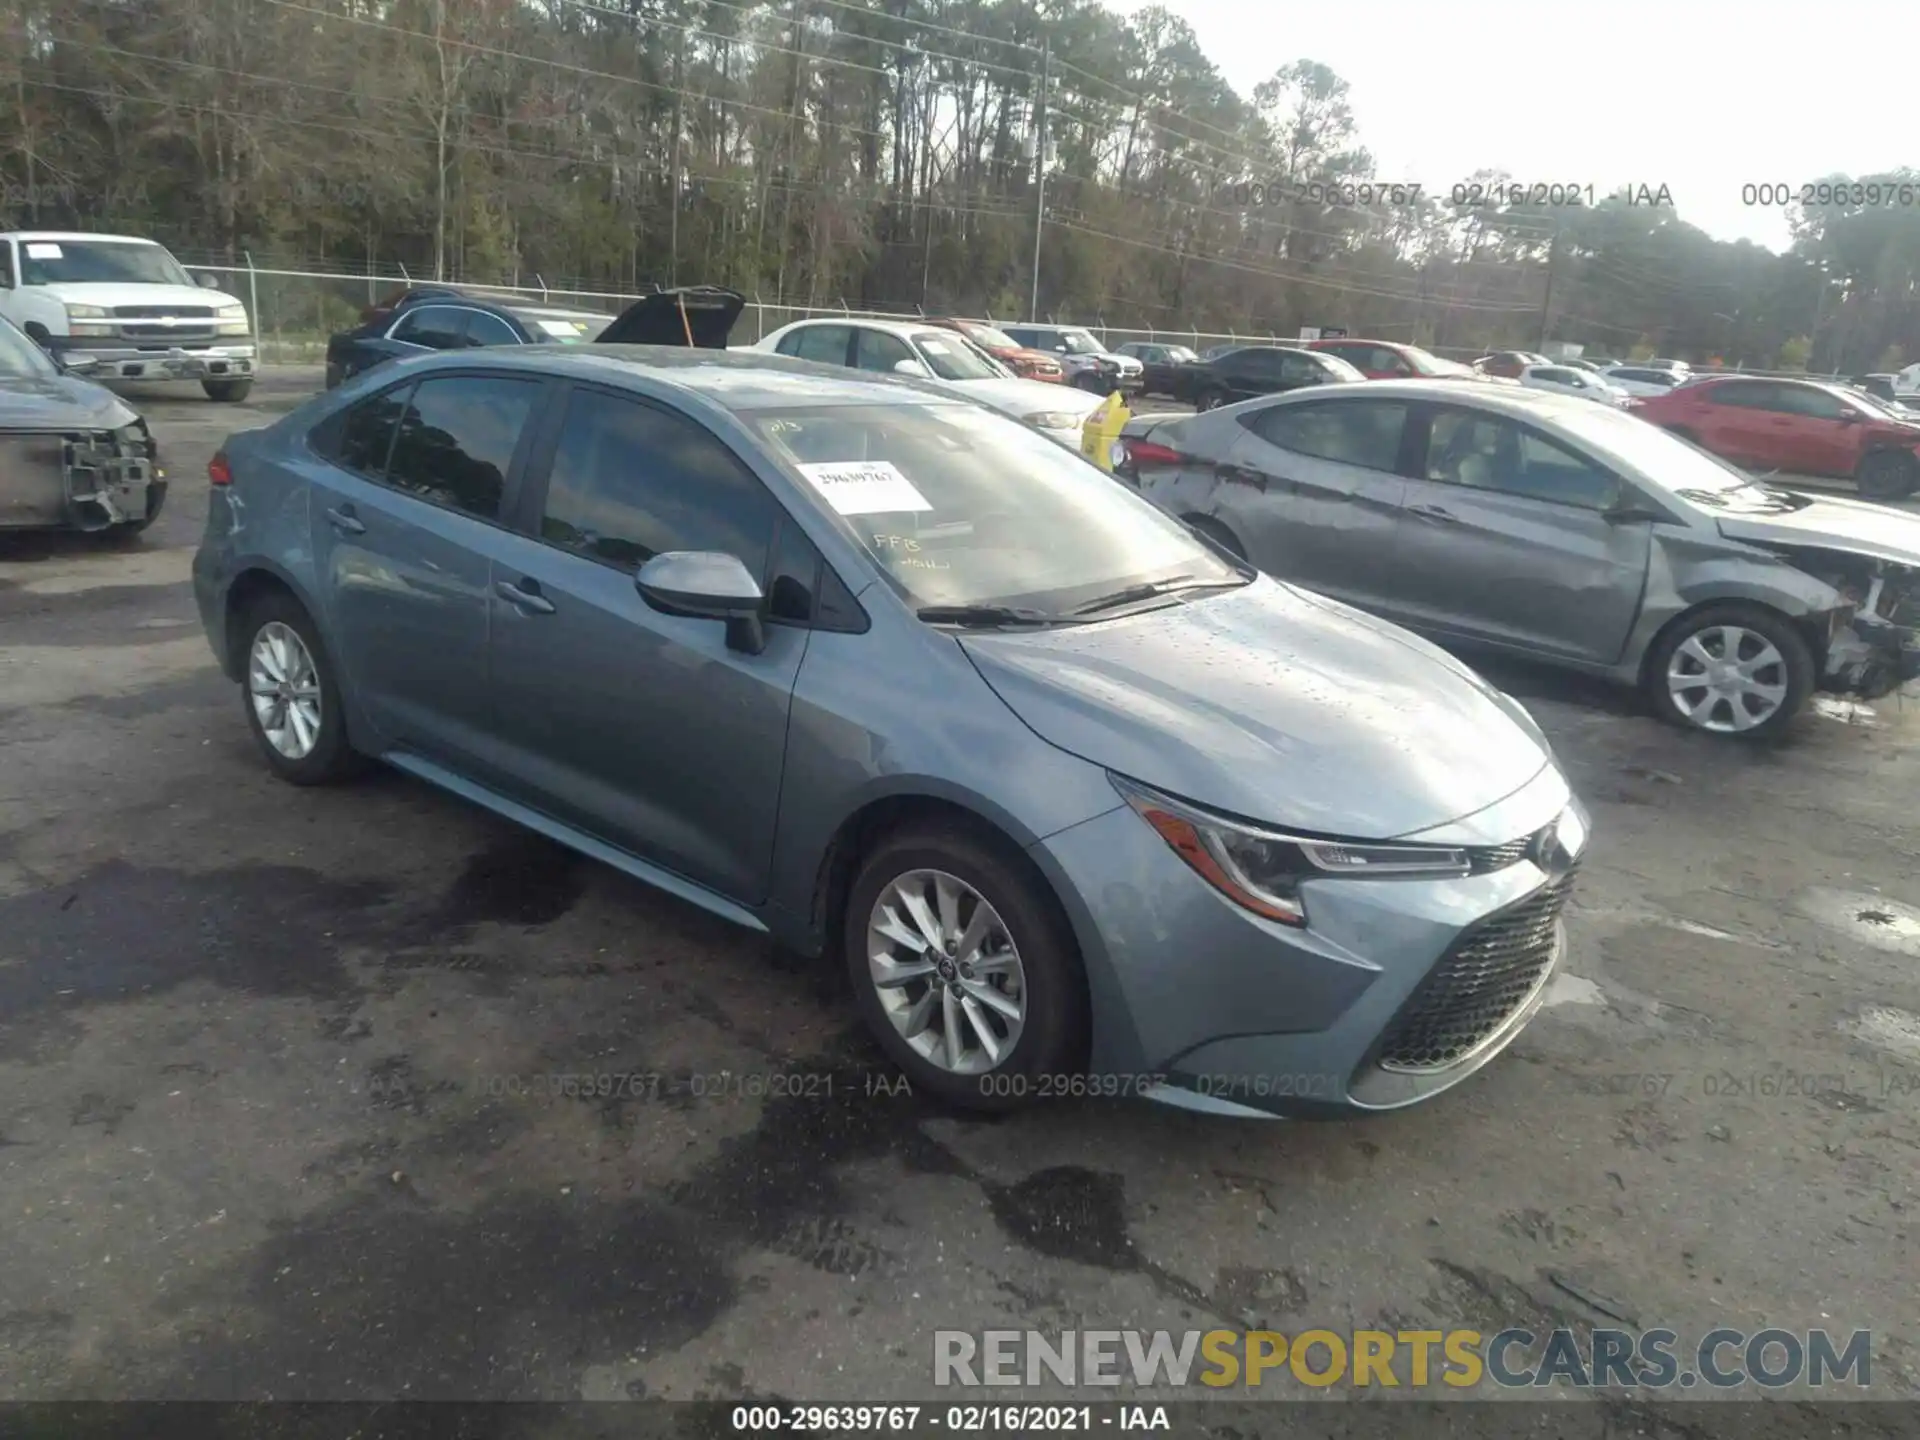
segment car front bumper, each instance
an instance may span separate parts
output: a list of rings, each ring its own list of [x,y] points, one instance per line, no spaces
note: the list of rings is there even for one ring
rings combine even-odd
[[[85,375],[90,379],[190,380],[243,378],[253,375],[257,366],[257,347],[248,339],[223,342],[134,343],[122,338],[53,336],[44,343],[56,357],[87,357],[97,366]]]
[[[1199,878],[1138,815],[1123,806],[1044,840],[1035,854],[1054,879],[1080,937],[1094,1013],[1094,1044],[1087,1085],[1093,1094],[1130,1094],[1218,1114],[1335,1118],[1395,1110],[1432,1098],[1477,1072],[1509,1045],[1538,1010],[1565,953],[1564,907],[1586,844],[1587,813],[1557,785],[1537,788],[1533,814],[1508,809],[1501,823],[1525,826],[1498,844],[1541,831],[1572,808],[1581,839],[1543,864],[1529,858],[1462,879],[1320,879],[1302,887],[1310,926],[1299,929],[1268,921],[1232,903]]]
[[[120,429],[65,432],[0,432],[0,530],[55,528],[94,531],[151,520],[159,513],[168,488],[151,435],[137,422]]]

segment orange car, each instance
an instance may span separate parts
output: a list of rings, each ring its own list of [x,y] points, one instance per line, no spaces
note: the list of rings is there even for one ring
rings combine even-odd
[[[1064,369],[1056,358],[1044,352],[1021,346],[1003,332],[985,322],[967,319],[943,318],[928,323],[957,330],[975,345],[986,352],[1020,377],[1054,383],[1065,383]]]

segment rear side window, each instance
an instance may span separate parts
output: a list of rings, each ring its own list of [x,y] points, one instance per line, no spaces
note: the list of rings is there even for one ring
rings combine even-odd
[[[373,479],[383,479],[399,424],[413,387],[403,386],[366,399],[320,426],[314,436],[314,450],[345,468]]]
[[[1702,396],[1709,404],[1756,409],[1782,408],[1773,403],[1777,387],[1763,382],[1735,382],[1723,383],[1706,388]],[[1650,372],[1657,384],[1664,378],[1661,372]]]
[[[551,468],[539,535],[548,543],[625,570],[635,569],[656,554],[674,550],[719,551],[735,555],[755,577],[764,577],[780,507],[762,484],[722,442],[690,419],[638,402],[591,389],[573,393]]]
[[[519,343],[520,337],[508,323],[496,315],[481,311],[473,311],[469,313],[465,332],[466,344],[476,346],[510,345]]]
[[[778,353],[830,365],[845,366],[850,335],[848,327],[838,325],[806,327],[784,336],[777,346]]]
[[[1300,455],[1389,472],[1396,470],[1408,408],[1404,401],[1343,401],[1339,402],[1275,406],[1257,415],[1251,423],[1257,435],[1278,447]]]
[[[515,378],[469,375],[425,380],[416,386],[399,426],[385,480],[392,487],[439,506],[489,520],[499,519],[510,462],[543,387],[540,382]]]

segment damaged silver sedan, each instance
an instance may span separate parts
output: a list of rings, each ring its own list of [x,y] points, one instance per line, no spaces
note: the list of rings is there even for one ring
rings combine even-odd
[[[135,411],[108,390],[64,369],[11,323],[0,319],[0,533],[25,530],[66,529],[131,537],[156,519],[165,497],[166,483],[147,424]]]
[[[1756,737],[1778,732],[1817,690],[1872,700],[1920,675],[1920,516],[1870,503],[1797,494],[1765,484],[1628,413],[1570,398],[1516,389],[1391,381],[1297,392],[1187,417],[1140,417],[1128,423],[1113,457],[1116,474],[1220,546],[1278,576],[1448,642],[1524,656],[1641,687],[1665,718],[1709,732]]]

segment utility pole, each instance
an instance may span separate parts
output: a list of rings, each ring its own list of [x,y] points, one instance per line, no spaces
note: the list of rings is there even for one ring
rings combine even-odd
[[[684,89],[684,61],[687,36],[684,29],[679,33],[675,59],[674,78],[675,91],[673,117],[673,131],[670,170],[671,195],[669,284],[677,286],[679,212],[681,204],[681,165],[682,97]]]
[[[1050,62],[1050,38],[1043,41],[1042,67],[1039,75],[1036,108],[1036,149],[1035,160],[1036,194],[1035,228],[1029,317],[1031,323],[1038,323],[1038,297],[1044,216],[1047,151],[1047,115]]]
[[[1560,249],[1560,230],[1557,220],[1550,240],[1545,287],[1540,312],[1537,348],[1543,349],[1547,343],[1551,324],[1551,309],[1556,272]]]

